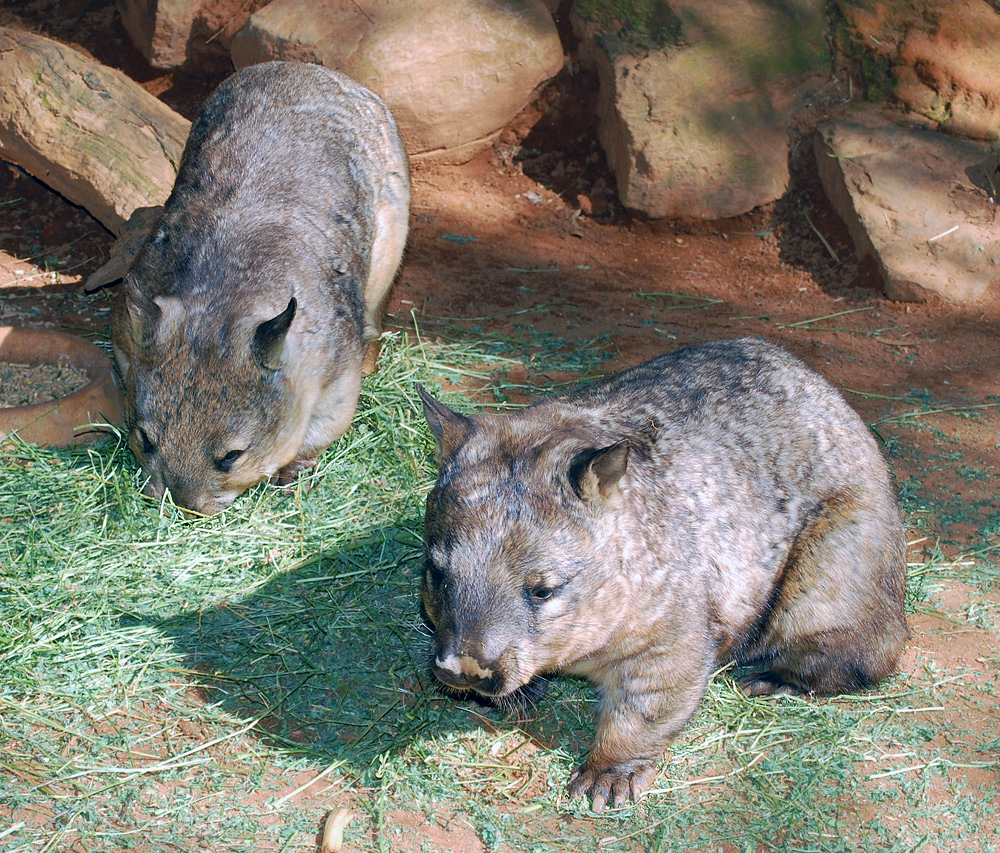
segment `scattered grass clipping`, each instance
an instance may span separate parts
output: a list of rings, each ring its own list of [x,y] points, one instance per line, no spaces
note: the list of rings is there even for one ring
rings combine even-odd
[[[397,334],[386,339],[380,371],[366,380],[355,425],[289,493],[261,484],[217,517],[189,519],[168,503],[142,497],[141,478],[123,442],[76,450],[45,450],[13,439],[0,448],[0,846],[3,852],[144,850],[313,851],[321,842],[325,815],[346,808],[356,817],[343,828],[345,851],[472,849],[505,851],[850,850],[973,849],[994,824],[988,797],[976,797],[962,774],[996,772],[988,743],[943,724],[969,671],[920,665],[869,696],[812,701],[791,697],[748,699],[736,691],[729,672],[718,675],[696,717],[673,746],[649,795],[639,805],[598,817],[564,793],[569,774],[593,736],[596,693],[584,683],[559,677],[539,706],[520,719],[438,692],[427,673],[428,633],[419,609],[423,501],[434,477],[430,440],[416,399],[415,382],[425,383],[456,407],[469,409],[477,386],[499,392],[511,359],[468,343],[436,344]],[[940,819],[946,808],[961,812],[961,820]]]

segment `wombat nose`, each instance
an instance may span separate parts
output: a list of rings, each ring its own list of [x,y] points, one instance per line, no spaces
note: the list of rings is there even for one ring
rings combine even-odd
[[[443,657],[437,656],[433,659],[432,669],[436,677],[445,684],[456,689],[471,689],[481,692],[489,693],[499,680],[493,667],[484,665],[474,658],[466,655],[447,654]]]

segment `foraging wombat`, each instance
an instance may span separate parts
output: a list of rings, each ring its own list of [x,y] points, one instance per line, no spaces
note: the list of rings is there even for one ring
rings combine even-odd
[[[266,477],[287,485],[350,426],[363,372],[373,369],[388,292],[401,259],[408,227],[409,165],[392,116],[379,97],[342,74],[311,64],[273,61],[237,71],[214,92],[193,124],[173,190],[159,221],[125,277],[113,314],[112,334],[116,357],[126,385],[130,445],[149,480],[148,492],[157,498],[168,488],[177,504],[207,515],[224,509],[243,491]]]
[[[749,693],[839,693],[869,687],[893,672],[908,634],[904,613],[905,538],[890,473],[865,425],[834,388],[785,350],[760,340],[745,339],[687,347],[510,415],[461,416],[420,390],[428,423],[436,441],[440,476],[427,502],[423,604],[436,629],[431,668],[445,685],[503,699],[534,685],[539,676],[558,671],[585,677],[600,687],[598,734],[588,757],[571,779],[571,794],[590,794],[594,810],[638,796],[650,786],[661,752],[696,710],[713,670],[729,660],[751,667],[741,686]]]

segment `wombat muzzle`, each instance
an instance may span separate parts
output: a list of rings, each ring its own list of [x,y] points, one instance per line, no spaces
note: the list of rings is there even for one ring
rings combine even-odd
[[[459,690],[472,690],[485,696],[495,696],[503,692],[504,677],[502,671],[499,671],[497,665],[483,664],[471,657],[448,654],[444,657],[436,656],[432,659],[431,668],[434,676],[447,686]]]

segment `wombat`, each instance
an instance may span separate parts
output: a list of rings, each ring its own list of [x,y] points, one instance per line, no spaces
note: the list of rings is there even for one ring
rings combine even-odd
[[[243,491],[266,477],[284,485],[315,464],[318,454],[344,433],[353,418],[363,373],[373,370],[387,297],[406,243],[410,187],[408,161],[391,114],[378,96],[340,73],[306,63],[272,61],[233,73],[209,98],[191,128],[175,184],[160,219],[123,280],[112,318],[114,352],[126,386],[129,443],[148,481],[147,493],[159,498],[167,488],[178,505],[207,515],[224,509]]]
[[[509,415],[462,416],[419,389],[441,472],[426,505],[423,605],[436,630],[431,668],[443,684],[503,701],[559,670],[595,682],[601,693],[597,736],[588,757],[571,779],[570,793],[590,795],[594,810],[638,798],[652,782],[658,757],[696,710],[713,671],[730,660],[750,668],[741,685],[747,693],[836,693],[867,688],[894,672],[908,634],[903,605],[906,568],[904,531],[889,470],[864,423],[832,386],[785,350],[761,340],[747,339],[690,346]]]

